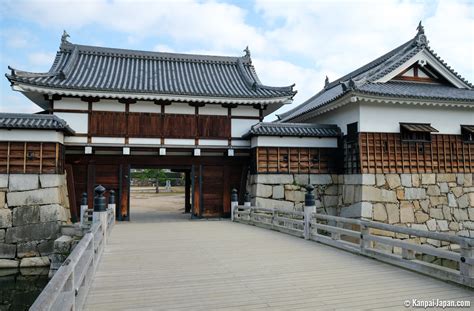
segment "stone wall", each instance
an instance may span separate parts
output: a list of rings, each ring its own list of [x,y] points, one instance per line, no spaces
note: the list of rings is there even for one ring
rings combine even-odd
[[[335,214],[339,204],[340,199],[339,194],[339,179],[338,175],[321,174],[260,174],[258,175],[251,175],[248,181],[247,190],[251,194],[253,206],[272,208],[293,209],[299,211],[303,211],[304,199],[306,191],[305,186],[311,183],[315,188],[316,206],[326,211],[331,214]]]
[[[70,217],[69,205],[65,175],[49,174],[0,174],[0,267],[31,266],[49,265],[49,256],[53,253],[54,241],[60,234],[61,226],[69,221]]]
[[[346,217],[370,219],[376,221],[423,230],[445,232],[474,238],[474,197],[473,174],[363,174],[339,175],[263,174],[250,176],[247,190],[252,194],[252,205],[270,208],[288,208],[298,210],[303,209],[305,191],[304,186],[310,183],[315,186],[316,205],[321,209],[325,210],[328,214]],[[443,246],[437,241],[427,240],[420,241],[435,246]]]

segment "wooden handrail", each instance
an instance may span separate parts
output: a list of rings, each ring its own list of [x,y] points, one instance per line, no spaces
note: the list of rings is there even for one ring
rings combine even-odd
[[[354,219],[308,212],[308,219],[304,219],[304,212],[247,206],[237,206],[233,210],[233,221],[253,225],[286,233],[305,238],[362,255],[373,258],[435,277],[469,286],[474,288],[474,239],[465,237],[398,226],[360,219]],[[376,229],[413,236],[448,242],[459,245],[461,252],[438,248],[428,245],[422,245],[403,240],[378,235],[369,229]],[[459,269],[455,269],[432,264],[416,259],[416,254],[427,254],[459,263]],[[384,252],[373,247],[371,242],[379,243],[402,249],[400,254],[395,254]],[[344,224],[355,225],[350,228],[344,228]],[[349,236],[353,239],[343,239],[344,236]],[[331,235],[318,232],[323,231]],[[359,241],[354,243],[354,238]]]
[[[89,230],[82,238],[46,286],[30,308],[30,310],[40,311],[51,310],[81,310],[85,302],[94,274],[103,252],[105,245],[105,236],[109,234],[114,224],[113,211],[110,207],[107,211],[107,222],[105,227],[101,221],[94,222]]]

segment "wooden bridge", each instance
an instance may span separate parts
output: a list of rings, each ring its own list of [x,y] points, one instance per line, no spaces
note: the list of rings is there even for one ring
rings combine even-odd
[[[283,225],[288,234],[227,220],[189,220],[187,215],[165,212],[153,218],[148,214],[128,223],[116,224],[109,237],[83,307],[87,310],[129,310],[133,309],[160,310],[233,310],[266,309],[281,310],[298,309],[319,310],[404,309],[406,303],[429,301],[434,299],[474,303],[473,291],[469,288],[440,280],[333,247],[306,240],[296,236],[304,236],[304,226],[302,220],[285,218],[290,225]],[[268,214],[273,214],[271,220],[281,224],[283,218],[270,211],[240,207],[235,209],[236,221],[269,226]]]

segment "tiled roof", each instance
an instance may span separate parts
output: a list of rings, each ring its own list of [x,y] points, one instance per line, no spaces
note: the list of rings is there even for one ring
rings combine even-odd
[[[429,132],[427,133],[435,132],[439,132],[437,129],[433,128],[430,124],[424,123],[400,123],[400,127],[405,129],[409,131],[416,132]]]
[[[246,48],[246,54],[241,57],[231,57],[154,52],[118,49],[72,44],[63,38],[62,43],[51,68],[48,73],[31,73],[10,68],[12,73],[6,76],[11,82],[19,82],[40,87],[119,93],[163,94],[193,96],[252,99],[285,98],[291,99],[296,93],[293,89],[293,85],[285,87],[274,87],[263,85],[258,78],[250,57],[250,53]]]
[[[298,117],[322,107],[351,92],[357,92],[385,96],[417,98],[433,99],[460,100],[472,100],[474,97],[474,91],[471,84],[463,78],[443,61],[440,57],[429,48],[422,26],[421,31],[412,39],[384,55],[335,81],[329,83],[318,93],[300,105],[289,111],[279,115],[279,119],[284,122],[293,120]],[[395,82],[377,83],[376,81],[397,69],[401,65],[417,54],[422,50],[426,51],[438,60],[438,62],[448,70],[468,87],[464,89],[438,84],[427,84],[404,82]]]
[[[259,136],[286,136],[309,137],[337,137],[340,135],[340,131],[338,127],[334,125],[325,125],[302,123],[277,123],[261,122],[251,127],[250,131],[242,137]]]
[[[74,132],[63,119],[61,119],[54,115],[38,114],[31,114],[9,113],[0,113],[0,129],[26,129],[49,130],[55,130],[65,132],[65,133],[73,136]]]

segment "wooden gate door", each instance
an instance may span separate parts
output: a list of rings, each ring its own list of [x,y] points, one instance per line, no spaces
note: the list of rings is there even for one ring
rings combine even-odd
[[[202,168],[201,174],[202,179],[201,180],[202,184],[201,187],[202,191],[201,208],[201,217],[222,217],[224,209],[223,208],[224,184],[224,168],[221,166],[203,165]]]

